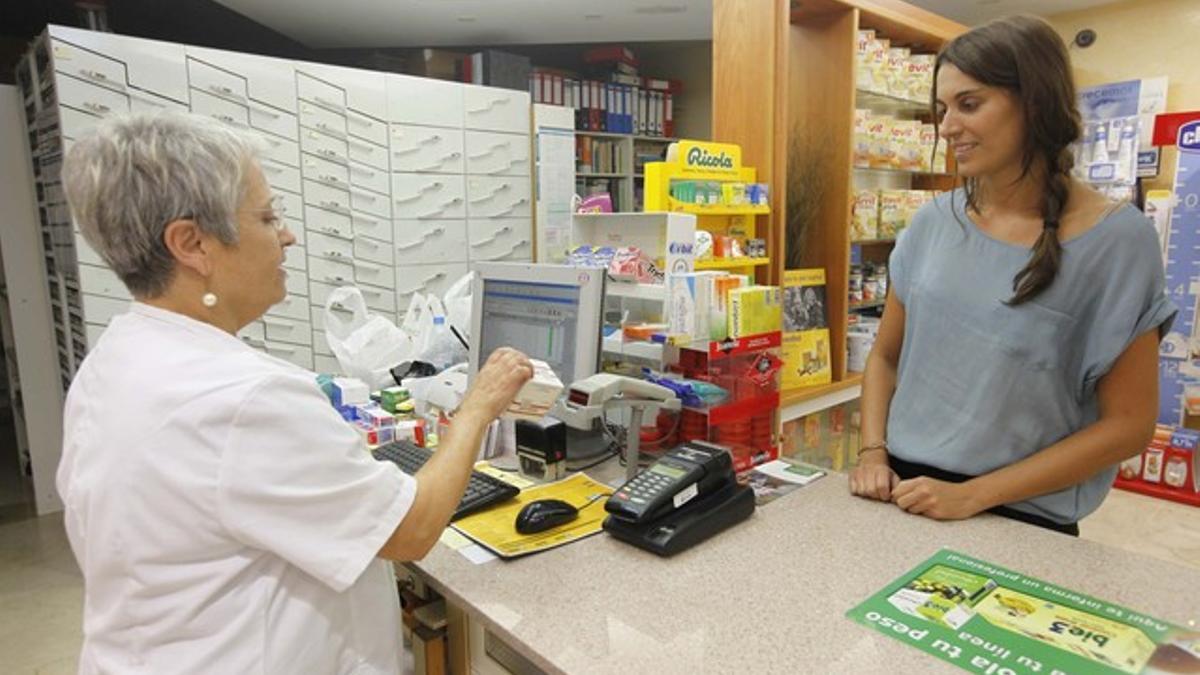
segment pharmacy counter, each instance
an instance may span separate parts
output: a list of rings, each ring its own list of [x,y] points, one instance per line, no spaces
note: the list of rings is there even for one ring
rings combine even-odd
[[[595,673],[868,672],[959,672],[944,662],[845,618],[848,610],[944,547],[1184,626],[1200,624],[1200,571],[987,515],[961,522],[941,523],[903,513],[896,506],[850,497],[844,475],[832,475],[759,508],[751,519],[674,558],[662,559],[601,534],[559,549],[507,562],[496,560],[478,566],[442,544],[415,566],[434,588],[522,656],[548,672]]]

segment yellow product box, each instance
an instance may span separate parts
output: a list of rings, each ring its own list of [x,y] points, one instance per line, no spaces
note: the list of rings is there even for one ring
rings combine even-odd
[[[869,110],[861,109],[855,109],[854,126],[853,165],[862,168],[871,167],[871,137],[869,131],[870,122],[872,115]]]
[[[890,47],[887,52],[886,67],[886,73],[887,93],[892,96],[903,98],[909,98],[906,65],[910,55],[910,49],[899,47]]]
[[[784,390],[831,383],[832,377],[829,344],[830,340],[828,328],[786,334],[782,339],[782,349],[785,366],[782,373],[781,386]]]
[[[878,37],[868,42],[867,51],[869,62],[868,66],[871,72],[871,80],[873,87],[870,91],[886,94],[888,51],[890,47],[890,40]]]
[[[870,154],[869,158],[870,168],[892,168],[892,160],[890,138],[890,125],[894,120],[889,116],[873,116],[869,118],[867,125]]]
[[[745,336],[777,331],[781,330],[782,314],[781,291],[779,287],[769,286],[751,286],[732,289],[728,291],[728,337],[736,339]]]
[[[901,224],[897,226],[897,233],[909,224],[918,211],[931,199],[933,193],[929,191],[919,190],[909,190],[904,192],[904,199],[901,218]]]
[[[894,167],[908,171],[918,171],[920,167],[920,136],[921,122],[912,120],[897,120],[891,125],[890,133],[895,152]]]
[[[907,190],[881,190],[880,195],[880,211],[878,233],[878,238],[883,239],[894,238],[899,230],[903,229],[907,222],[904,218],[904,209]]]
[[[852,206],[851,235],[851,241],[858,241],[873,240],[878,238],[879,209],[879,192],[872,189],[855,190]]]
[[[909,99],[923,103],[931,101],[933,85],[933,69],[936,56],[931,54],[911,54],[905,64],[909,86]]]
[[[919,171],[930,172],[933,170],[933,155],[937,141],[937,134],[936,127],[932,124],[921,124],[919,135]]]
[[[996,626],[1021,634],[1045,644],[1077,654],[1094,662],[1132,674],[1141,673],[1157,646],[1142,630],[1102,617],[1058,605],[1036,597],[1007,589],[996,589],[974,607],[976,614]]]
[[[856,88],[875,92],[874,74],[870,66],[870,45],[875,39],[875,32],[871,30],[858,30],[856,38]]]

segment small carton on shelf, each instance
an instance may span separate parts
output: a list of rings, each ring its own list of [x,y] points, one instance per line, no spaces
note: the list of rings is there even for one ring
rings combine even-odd
[[[709,324],[710,330],[710,339],[717,341],[726,339],[728,335],[728,321],[729,293],[734,289],[750,285],[749,277],[744,275],[723,275],[714,278],[713,295],[711,307]]]
[[[780,331],[782,319],[781,288],[773,286],[751,286],[729,290],[728,334],[730,338],[736,339],[745,336]]]
[[[852,206],[851,241],[873,240],[878,238],[879,206],[879,191],[871,189],[862,189],[855,192]]]
[[[910,49],[901,47],[890,47],[887,51],[885,76],[888,94],[898,98],[909,98],[909,85],[907,79],[906,64],[910,56]]]
[[[936,127],[932,124],[921,124],[919,139],[919,170],[925,172],[932,172],[934,164],[933,155],[937,141],[937,132]]]
[[[666,281],[667,308],[666,308],[668,331],[672,334],[685,334],[696,340],[709,340],[715,279],[724,274],[719,272],[694,272],[668,275]]]
[[[933,70],[936,56],[932,54],[911,54],[906,63],[907,78],[909,85],[909,98],[915,101],[928,102],[932,98],[933,76]]]
[[[877,91],[879,88],[875,82],[875,74],[871,66],[871,43],[875,41],[875,30],[858,30],[856,38],[856,85],[858,89],[869,91]]]
[[[867,123],[867,132],[869,144],[869,168],[885,169],[892,168],[892,150],[890,142],[890,125],[893,119],[886,116],[871,116]]]
[[[882,239],[895,238],[897,232],[905,226],[904,213],[906,190],[880,190],[879,218],[878,237]]]
[[[890,136],[894,154],[893,167],[907,171],[918,171],[920,167],[920,157],[921,153],[920,140],[921,122],[912,120],[895,120],[890,127]]]
[[[853,163],[854,167],[867,168],[871,166],[872,147],[869,127],[872,115],[869,109],[855,109],[854,130]]]

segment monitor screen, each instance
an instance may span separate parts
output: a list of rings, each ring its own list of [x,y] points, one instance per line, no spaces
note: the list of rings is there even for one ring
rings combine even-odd
[[[473,293],[472,339],[471,369],[474,374],[496,348],[508,346],[520,350],[531,358],[546,362],[565,385],[595,373],[598,368],[603,275],[601,271],[572,268],[565,274],[561,266],[525,265],[480,267]]]

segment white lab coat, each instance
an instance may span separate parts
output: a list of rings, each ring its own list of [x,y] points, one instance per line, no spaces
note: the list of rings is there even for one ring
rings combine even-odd
[[[405,515],[416,495],[416,481],[391,464],[373,461],[356,433],[333,411],[310,372],[258,352],[216,327],[136,302],[129,313],[115,318],[82,364],[69,390],[65,411],[63,455],[56,480],[65,505],[65,529],[86,581],[80,673],[399,673],[402,647],[397,593],[389,565],[375,556]]]

